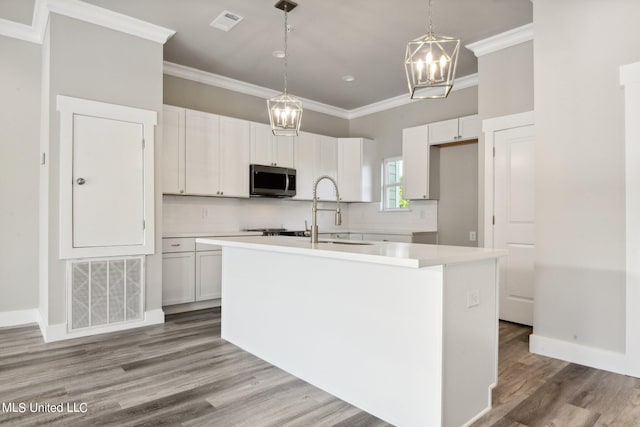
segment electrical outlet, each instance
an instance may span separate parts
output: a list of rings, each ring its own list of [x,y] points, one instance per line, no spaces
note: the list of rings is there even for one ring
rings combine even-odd
[[[470,231],[469,234],[469,240],[473,242],[475,242],[477,239],[477,235],[476,231]]]
[[[480,299],[479,290],[474,290],[472,291],[468,291],[467,294],[467,307],[469,308],[474,307],[480,305]]]

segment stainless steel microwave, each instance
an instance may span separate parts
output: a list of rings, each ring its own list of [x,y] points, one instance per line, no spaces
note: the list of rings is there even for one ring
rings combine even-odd
[[[280,197],[292,197],[296,195],[296,170],[289,168],[270,166],[252,164],[250,167],[250,196],[257,196]]]

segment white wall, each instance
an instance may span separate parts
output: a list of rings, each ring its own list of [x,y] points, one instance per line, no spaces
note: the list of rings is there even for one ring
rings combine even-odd
[[[535,41],[534,46],[535,111],[536,117],[536,247],[534,335],[580,346],[621,352],[625,350],[625,292],[624,97],[619,82],[619,66],[640,60],[640,2],[633,0],[611,0],[606,2],[594,0],[534,0]]]
[[[38,218],[40,83],[41,47],[35,44],[0,36],[0,49],[3,59],[0,68],[0,164],[2,175],[0,182],[0,198],[2,205],[0,212],[0,234],[2,243],[0,247],[0,312],[38,308]]]
[[[479,86],[478,91],[478,113],[481,120],[530,111],[534,108],[534,87],[533,73],[534,67],[533,42],[529,41],[478,57]],[[480,185],[478,189],[479,208],[478,217],[478,246],[484,246],[484,177],[485,171],[484,156],[480,154],[478,164],[478,181]],[[483,153],[485,149],[484,135],[480,136],[478,146],[478,153]]]

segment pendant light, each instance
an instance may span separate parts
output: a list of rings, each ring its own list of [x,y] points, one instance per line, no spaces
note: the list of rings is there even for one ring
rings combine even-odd
[[[287,88],[287,77],[288,55],[287,51],[288,45],[288,11],[297,6],[297,4],[288,0],[282,0],[275,4],[275,8],[284,9],[284,92],[280,95],[267,100],[268,110],[271,127],[273,134],[277,136],[297,136],[299,131],[303,110],[301,101],[288,93]]]
[[[404,64],[410,93],[412,99],[423,99],[446,98],[453,86],[460,44],[461,40],[435,34],[432,28],[431,0],[428,1],[428,34],[411,41],[407,44]]]

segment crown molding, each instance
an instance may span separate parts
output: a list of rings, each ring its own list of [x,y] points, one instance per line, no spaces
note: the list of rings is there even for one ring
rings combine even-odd
[[[496,35],[467,45],[465,47],[470,50],[478,57],[491,53],[528,41],[533,40],[534,36],[534,27],[533,22]]]
[[[175,31],[122,14],[77,0],[48,0],[46,3],[49,11],[121,32],[159,43],[164,44],[169,38],[175,34]]]
[[[268,99],[281,94],[280,92],[267,88],[212,73],[181,65],[165,61],[163,69],[165,74],[221,88],[261,98]],[[298,97],[303,103],[303,108],[313,111],[345,119],[349,119],[349,111],[344,109],[307,99]]]
[[[42,44],[50,12],[55,13],[128,34],[159,43],[164,44],[170,37],[174,35],[175,31],[122,14],[77,0],[35,0],[32,25],[27,25],[14,22],[8,20],[0,19],[0,34],[30,42]]]
[[[42,42],[41,37],[39,32],[31,26],[0,18],[0,35],[33,43],[41,44]]]
[[[193,68],[165,61],[164,66],[164,74],[173,76],[225,89],[266,99],[279,95],[277,91]],[[409,104],[420,100],[411,99],[407,93],[399,96],[350,110],[340,108],[304,98],[299,98],[303,103],[303,108],[349,120],[355,118]],[[478,85],[478,75],[474,74],[456,79],[452,91],[455,91]]]
[[[425,101],[420,99],[411,99],[408,93],[360,107],[349,111],[349,119],[356,118],[375,113],[391,109],[397,107],[410,104],[416,102]],[[478,85],[478,73],[473,74],[457,78],[454,80],[454,84],[451,90],[453,92]]]

